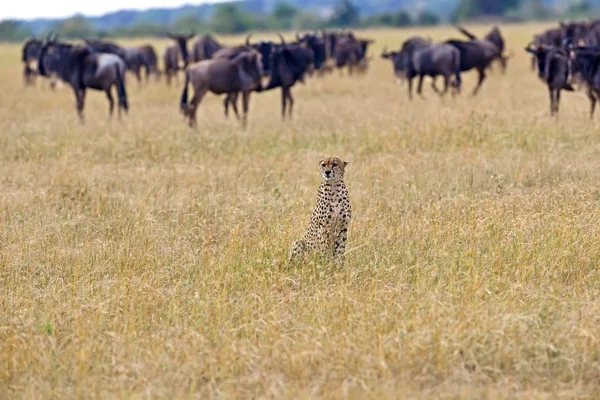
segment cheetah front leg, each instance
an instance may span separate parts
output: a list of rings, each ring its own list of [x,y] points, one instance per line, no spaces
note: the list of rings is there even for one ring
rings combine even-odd
[[[333,258],[336,265],[345,265],[345,251],[347,239],[347,227],[344,227],[339,233],[336,237],[333,248]]]
[[[307,246],[308,248],[306,241],[301,239],[302,240],[297,240],[293,242],[289,253],[288,259],[288,263],[292,263],[293,261],[297,259],[298,256],[303,255],[307,250]]]

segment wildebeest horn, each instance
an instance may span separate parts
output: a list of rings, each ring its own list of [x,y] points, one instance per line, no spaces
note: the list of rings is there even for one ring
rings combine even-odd
[[[190,35],[187,37],[190,39],[196,35],[196,31],[194,29],[190,31]]]
[[[277,35],[279,36],[281,43],[282,44],[286,44],[285,40],[282,35],[278,32]]]
[[[250,39],[252,35],[252,33],[249,33],[246,37],[246,38],[245,42],[246,46],[250,46]]]

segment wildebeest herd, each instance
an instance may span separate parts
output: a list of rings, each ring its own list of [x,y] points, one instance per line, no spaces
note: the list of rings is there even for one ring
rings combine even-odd
[[[556,115],[559,109],[561,90],[574,91],[575,87],[585,91],[590,101],[590,118],[594,114],[596,103],[600,98],[600,20],[587,20],[583,21],[576,21],[560,22],[558,27],[552,28],[534,36],[533,40],[528,44],[525,50],[533,55],[532,60],[532,69],[537,69],[538,77],[547,85],[550,99],[550,110],[552,115]]]
[[[188,49],[188,44],[197,34],[166,34],[174,43],[165,49],[162,58],[163,70],[159,69],[159,57],[151,44],[135,47],[124,47],[110,41],[84,38],[83,42],[69,43],[59,41],[56,35],[50,34],[43,40],[32,37],[24,43],[22,51],[25,84],[33,84],[36,74],[50,78],[52,88],[58,78],[69,85],[75,93],[78,115],[82,121],[86,89],[104,90],[107,95],[110,116],[115,106],[111,87],[116,86],[119,111],[129,111],[124,71],[131,71],[142,84],[142,70],[147,83],[154,75],[158,81],[163,74],[168,85],[178,78],[179,71],[184,71],[184,84],[179,107],[191,126],[196,126],[196,111],[206,93],[224,94],[224,112],[227,117],[230,106],[239,120],[237,101],[240,92],[242,99],[242,123],[246,124],[251,94],[281,88],[281,117],[292,116],[294,101],[291,90],[297,82],[305,83],[307,76],[322,76],[337,69],[341,72],[345,69],[348,76],[366,73],[369,65],[368,49],[373,40],[358,37],[353,31],[322,31],[297,35],[294,41],[287,43],[280,34],[279,41],[252,41],[252,35],[248,35],[244,43],[236,46],[225,46],[210,35],[199,36]],[[450,90],[454,96],[462,90],[461,74],[470,70],[477,71],[478,79],[472,94],[478,94],[491,66],[497,62],[504,74],[511,54],[506,54],[506,44],[499,27],[494,27],[481,39],[459,25],[458,29],[466,38],[435,42],[429,38],[417,36],[410,37],[395,51],[382,50],[381,58],[391,60],[395,77],[408,83],[408,95],[412,100],[413,80],[418,77],[417,93],[422,96],[423,78],[432,77],[432,89],[442,97]],[[585,89],[591,103],[591,115],[600,96],[600,21],[567,21],[538,35],[525,48],[533,55],[532,68],[537,68],[538,76],[548,85],[551,115],[557,115],[562,90],[574,91],[574,86]],[[441,91],[436,84],[437,76],[443,77],[444,85]],[[191,98],[188,90],[190,86],[194,89]]]

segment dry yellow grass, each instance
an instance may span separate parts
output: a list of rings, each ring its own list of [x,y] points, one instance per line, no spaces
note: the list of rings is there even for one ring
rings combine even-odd
[[[516,54],[505,77],[495,70],[476,99],[467,95],[475,83],[473,73],[465,73],[465,93],[455,100],[437,98],[426,84],[426,100],[407,101],[406,86],[395,86],[390,64],[377,56],[384,44],[396,47],[413,31],[373,31],[375,61],[367,76],[354,80],[336,74],[297,86],[294,123],[281,123],[278,91],[252,97],[248,130],[222,116],[221,100],[209,94],[199,110],[199,131],[191,131],[177,112],[181,83],[167,89],[163,83],[140,88],[129,76],[130,114],[122,123],[108,120],[104,94],[89,92],[84,127],[77,120],[72,92],[64,87],[54,94],[39,80],[36,88],[23,89],[18,45],[0,45],[0,309],[0,398],[407,398],[539,398],[600,396],[600,276],[599,265],[600,133],[598,123],[587,119],[588,103],[584,93],[565,94],[559,120],[549,119],[547,91],[530,70],[523,46],[542,25],[504,26],[509,46]],[[346,175],[353,208],[346,268],[338,270],[312,262],[300,268],[286,268],[284,261],[289,244],[305,230],[319,183],[317,161],[329,154],[350,160]],[[438,39],[461,36],[450,27],[420,31]],[[161,51],[167,42],[155,41]]]

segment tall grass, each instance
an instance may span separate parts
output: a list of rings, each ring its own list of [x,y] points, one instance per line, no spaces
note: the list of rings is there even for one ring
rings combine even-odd
[[[279,92],[253,95],[248,129],[223,117],[221,99],[208,95],[198,111],[199,130],[190,130],[177,110],[182,81],[168,89],[164,83],[140,87],[128,76],[131,114],[122,121],[108,119],[104,94],[89,92],[83,127],[76,118],[73,93],[66,86],[54,93],[39,79],[36,88],[23,88],[17,45],[0,46],[0,232],[0,398],[283,398],[403,398],[407,397],[500,398],[598,397],[600,373],[600,225],[600,132],[597,121],[589,121],[585,94],[565,94],[559,119],[550,119],[547,91],[529,68],[529,58],[521,49],[541,25],[504,26],[509,48],[516,52],[504,77],[496,68],[475,99],[467,94],[475,84],[473,73],[465,74],[463,94],[455,99],[438,97],[426,86],[426,99],[407,100],[406,86],[395,86],[390,64],[377,57],[384,45],[395,47],[415,31],[364,31],[376,40],[373,65],[366,77],[352,79],[335,74],[294,87],[296,102],[294,121],[281,122]],[[288,246],[306,228],[319,184],[318,160],[335,155],[350,161],[345,174],[353,209],[346,268],[337,269],[311,261],[295,269],[284,264]],[[460,35],[449,27],[426,31],[437,40]],[[167,42],[155,41],[161,51]],[[479,35],[486,27],[472,28]]]

